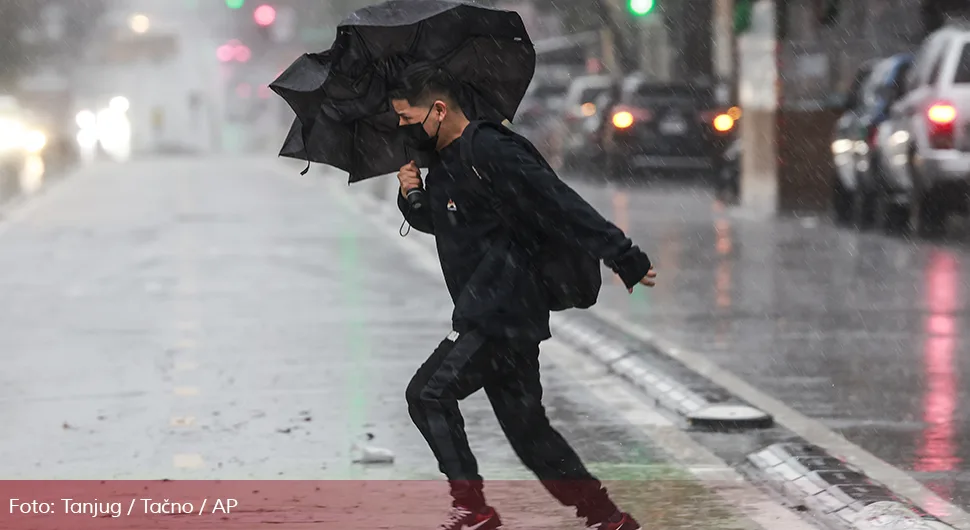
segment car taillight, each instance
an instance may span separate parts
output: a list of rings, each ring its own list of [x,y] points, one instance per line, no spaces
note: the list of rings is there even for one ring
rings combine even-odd
[[[719,114],[714,118],[712,122],[713,126],[717,131],[722,132],[727,132],[731,130],[734,126],[735,121],[734,118],[727,114]]]
[[[868,129],[867,142],[869,147],[871,148],[875,147],[876,140],[878,129],[874,126],[870,126]]]
[[[634,118],[631,112],[627,111],[621,111],[614,114],[612,120],[613,126],[619,129],[624,129],[628,128],[633,125]]]
[[[932,148],[937,149],[952,149],[954,145],[954,127],[957,116],[956,109],[951,105],[947,103],[938,103],[933,105],[927,110],[927,114],[929,134],[929,142]]]
[[[611,122],[616,129],[625,129],[629,128],[636,122],[648,122],[652,120],[653,116],[649,110],[637,107],[633,107],[621,106],[616,109],[612,116]]]

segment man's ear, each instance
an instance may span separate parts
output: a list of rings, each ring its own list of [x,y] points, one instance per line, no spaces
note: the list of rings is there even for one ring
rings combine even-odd
[[[449,110],[447,105],[444,101],[440,100],[436,100],[433,104],[433,108],[438,112],[440,117],[439,120],[443,121],[447,116]]]

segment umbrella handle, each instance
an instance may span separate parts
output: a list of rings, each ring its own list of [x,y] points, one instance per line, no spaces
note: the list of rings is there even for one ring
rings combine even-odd
[[[425,204],[425,193],[423,188],[414,188],[405,193],[409,204],[409,209],[414,210],[419,210],[423,208]]]

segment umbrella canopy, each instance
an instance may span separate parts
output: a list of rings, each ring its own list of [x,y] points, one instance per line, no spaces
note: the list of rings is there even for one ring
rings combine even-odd
[[[398,128],[398,118],[389,104],[388,93],[405,67],[415,63],[428,62],[441,66],[461,83],[460,103],[470,119],[512,120],[535,71],[535,51],[521,19],[516,12],[488,8],[471,3],[446,0],[393,0],[354,12],[338,26],[338,35],[331,49],[319,54],[305,54],[269,86],[293,108],[297,118],[279,155],[329,164],[349,172],[351,182],[393,172],[412,159],[425,168],[432,156],[405,148],[404,135]]]

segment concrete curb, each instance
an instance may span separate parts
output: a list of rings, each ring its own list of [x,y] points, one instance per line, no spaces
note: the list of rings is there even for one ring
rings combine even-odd
[[[859,530],[879,529],[884,530],[942,530],[955,528],[930,515],[908,501],[899,498],[889,488],[870,479],[862,471],[810,444],[794,443],[780,443],[748,455],[747,460],[766,479],[768,484],[797,506],[801,506],[833,523]]]
[[[582,352],[595,358],[607,367],[610,371],[634,384],[654,400],[656,404],[685,418],[714,404],[636,356],[636,346],[612,339],[597,331],[581,324],[571,317],[560,314],[553,314],[550,321],[555,337]]]

